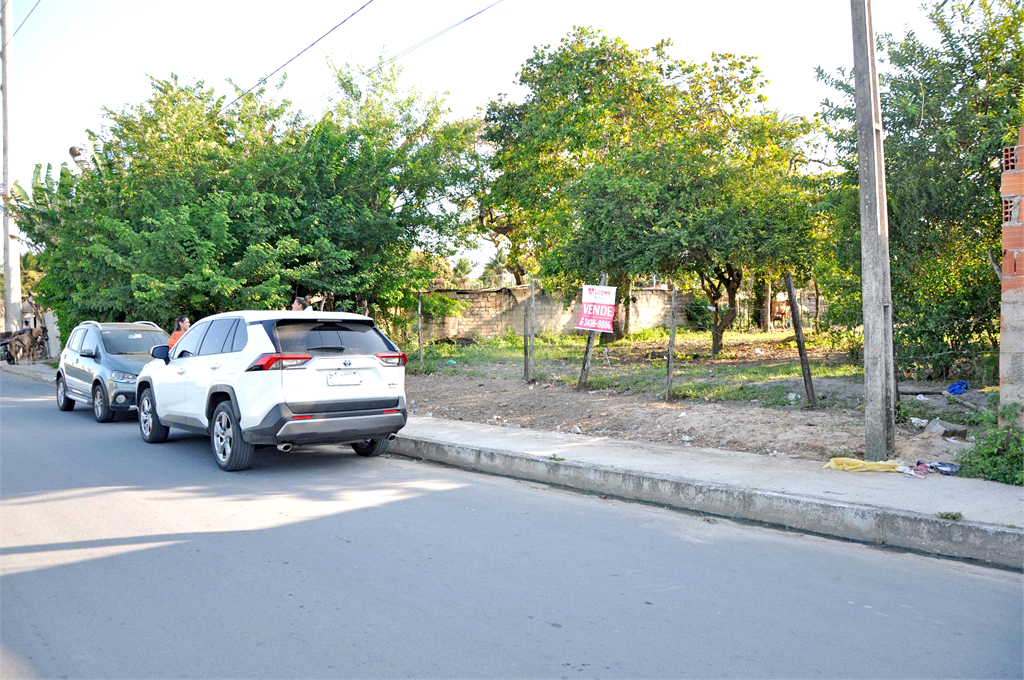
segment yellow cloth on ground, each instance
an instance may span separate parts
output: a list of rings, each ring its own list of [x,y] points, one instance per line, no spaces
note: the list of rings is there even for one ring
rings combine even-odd
[[[857,459],[841,457],[831,459],[827,464],[823,466],[823,469],[835,469],[849,471],[867,471],[890,472],[897,472],[900,465],[899,461],[890,461],[868,462]]]
[[[996,392],[1000,392],[1000,386],[988,386],[978,390],[978,392],[985,393]]]

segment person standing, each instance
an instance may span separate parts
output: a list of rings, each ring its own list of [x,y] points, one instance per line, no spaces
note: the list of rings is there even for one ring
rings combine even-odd
[[[172,349],[174,345],[190,327],[190,322],[187,315],[181,315],[176,318],[174,329],[168,341],[168,347]]]

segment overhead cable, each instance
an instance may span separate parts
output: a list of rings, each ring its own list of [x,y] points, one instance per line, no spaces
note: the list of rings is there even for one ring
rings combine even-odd
[[[490,4],[474,13],[411,46],[389,58],[381,61],[373,67],[358,74],[354,80],[365,78],[380,70],[399,59],[407,55],[479,15],[503,1],[504,0],[496,0]],[[327,99],[339,89],[335,87],[313,99],[301,108],[305,108]]]
[[[226,109],[251,92],[256,88],[266,83],[270,78],[283,69],[289,64],[317,44],[360,12],[366,7],[374,1],[368,0],[365,3],[339,23],[325,33],[272,72],[262,78],[253,86],[234,99],[234,100],[224,107]]]
[[[42,0],[37,0],[33,6],[28,13],[15,30],[11,37],[7,42],[3,44],[3,47],[6,47],[14,38],[27,21],[41,1]]]

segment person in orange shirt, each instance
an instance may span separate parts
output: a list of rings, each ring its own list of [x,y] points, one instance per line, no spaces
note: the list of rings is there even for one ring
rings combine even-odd
[[[174,330],[171,335],[168,341],[168,347],[172,349],[174,345],[189,328],[190,326],[190,322],[187,315],[181,315],[176,318]]]

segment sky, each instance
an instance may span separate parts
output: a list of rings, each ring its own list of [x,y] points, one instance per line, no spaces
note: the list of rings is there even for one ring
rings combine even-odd
[[[175,0],[41,0],[10,44],[11,178],[28,187],[35,164],[70,162],[68,149],[87,140],[86,129],[98,130],[103,124],[102,109],[142,103],[150,93],[149,76],[202,80],[225,94],[232,92],[228,78],[246,89],[284,63],[364,4],[367,0]],[[754,55],[768,80],[768,107],[786,114],[813,115],[830,90],[814,79],[817,65],[829,71],[852,65],[850,3],[845,0],[721,0],[714,2],[690,0],[505,0],[401,59],[404,83],[425,92],[446,92],[452,117],[473,116],[500,92],[520,100],[523,93],[516,83],[517,71],[538,45],[554,45],[575,26],[592,26],[637,48],[652,46],[666,37],[672,41],[671,56],[690,61],[708,61],[712,52]],[[490,5],[495,0],[372,0],[367,7],[284,69],[288,79],[279,94],[310,115],[317,115],[333,85],[328,61],[371,66],[383,51],[393,55]],[[874,0],[874,31],[901,36],[911,29],[926,39],[932,34],[921,0]],[[3,0],[13,3],[13,27],[19,26],[37,0]],[[493,252],[485,248],[468,254],[480,266]]]

